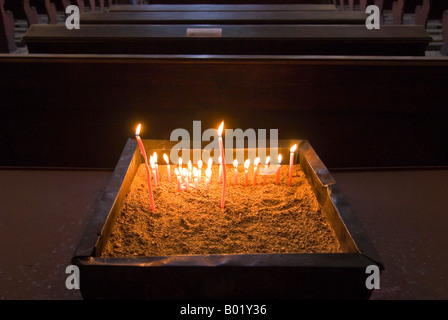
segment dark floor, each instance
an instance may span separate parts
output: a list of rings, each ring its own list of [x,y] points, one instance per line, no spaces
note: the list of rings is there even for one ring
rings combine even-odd
[[[104,189],[112,172],[104,171],[8,170],[4,169],[0,171],[1,204],[0,237],[0,299],[11,300],[65,300],[82,299],[79,290],[68,290],[65,286],[66,274],[65,269],[91,215],[97,200]],[[411,299],[448,299],[448,238],[446,234],[448,227],[448,170],[416,170],[412,171],[350,172],[337,172],[332,174],[354,209],[384,262],[386,269],[381,276],[380,289],[373,292],[372,299],[392,300]]]

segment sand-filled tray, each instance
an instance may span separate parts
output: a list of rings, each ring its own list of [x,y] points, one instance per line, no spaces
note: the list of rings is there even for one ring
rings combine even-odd
[[[244,167],[240,165],[235,177],[234,166],[227,164],[226,207],[221,208],[222,183],[218,183],[218,165],[212,166],[212,177],[207,189],[205,175],[201,175],[201,181],[196,185],[192,179],[188,184],[188,190],[179,191],[174,170],[176,165],[170,165],[171,182],[168,182],[168,168],[159,161],[157,187],[152,187],[156,210],[151,210],[145,170],[136,140],[129,139],[118,162],[110,182],[72,259],[80,269],[81,291],[85,299],[305,299],[340,298],[367,299],[372,291],[366,288],[366,267],[373,265],[383,268],[379,257],[346,199],[337,188],[336,182],[308,142],[303,140],[279,140],[278,151],[287,160],[281,167],[277,184],[275,174],[263,176],[263,161],[258,168],[258,177],[254,181],[253,164],[249,167],[247,186]],[[169,153],[173,145],[171,141],[143,140],[147,155]],[[288,185],[289,149],[294,143],[299,146],[294,162],[292,184]]]

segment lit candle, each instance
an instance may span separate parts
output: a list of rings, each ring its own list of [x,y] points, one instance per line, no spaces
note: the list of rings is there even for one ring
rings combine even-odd
[[[182,191],[181,182],[181,178],[180,173],[178,169],[179,168],[175,168],[175,173],[177,177],[177,191]]]
[[[219,156],[218,160],[219,164],[219,170],[218,183],[221,183],[222,181],[222,156]]]
[[[235,169],[234,170],[234,185],[237,185],[238,175],[237,169],[238,165],[238,162],[236,158],[233,163]]]
[[[210,169],[209,176],[210,174],[209,179],[209,184],[211,181],[212,167],[213,163],[213,159],[211,158],[210,157],[207,163],[208,169]]]
[[[288,183],[290,187],[292,183],[292,175],[293,167],[294,157],[294,153],[297,147],[296,143],[295,145],[292,146],[290,150],[290,162],[289,175],[289,179]]]
[[[257,167],[260,161],[260,159],[258,156],[256,159],[255,157],[254,164],[254,180],[253,182],[255,186],[257,183]]]
[[[280,153],[278,156],[278,163],[277,167],[276,176],[275,184],[278,184],[279,182],[279,177],[281,165],[282,156]]]
[[[198,163],[198,181],[199,185],[201,183],[202,167],[203,163],[202,160],[199,160]]]
[[[157,177],[155,165],[155,160],[153,156],[150,156],[150,164],[153,171],[153,177],[154,183],[154,187],[157,188]]]
[[[222,133],[224,126],[224,120],[219,127],[218,130],[218,140],[221,153],[222,163],[222,167],[223,185],[221,203],[221,208],[224,208],[225,204],[226,183],[226,172],[225,155],[222,138]]]
[[[155,210],[155,206],[153,196],[151,182],[151,175],[150,170],[148,164],[146,153],[141,139],[140,138],[139,134],[141,129],[141,124],[139,124],[135,132],[135,136],[139,146],[140,151],[144,159],[147,176],[148,187],[149,191],[150,201],[152,211],[153,210]]]
[[[211,166],[209,166],[206,170],[205,172],[206,176],[206,187],[207,191],[209,189],[209,185],[211,178]]]
[[[189,176],[187,168],[183,168],[182,172],[184,177],[185,184],[185,188],[184,188],[187,192],[188,190],[188,174]]]
[[[153,153],[154,163],[156,175],[156,180],[159,181],[160,177],[159,178],[158,165],[157,159],[158,161],[157,153],[155,152]]]
[[[164,152],[163,157],[167,165],[168,183],[169,182],[170,184],[171,180],[170,166],[169,162],[168,157]]]
[[[196,189],[198,189],[198,169],[195,167],[193,167],[193,168],[194,184]]]
[[[188,181],[191,182],[192,180],[192,164],[191,160],[189,160],[188,165]]]
[[[245,186],[249,185],[248,184],[248,169],[250,165],[250,159],[248,159],[244,162],[245,174]]]
[[[264,173],[264,178],[263,185],[266,185],[267,180],[268,166],[270,161],[270,157],[269,155],[266,159]]]

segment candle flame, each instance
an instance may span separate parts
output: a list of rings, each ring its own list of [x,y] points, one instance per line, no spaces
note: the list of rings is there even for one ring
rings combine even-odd
[[[167,164],[168,165],[169,164],[169,160],[167,155],[164,153],[163,156],[163,158]]]
[[[183,168],[182,170],[182,174],[183,176],[187,176],[188,174],[188,172],[187,168]]]
[[[224,122],[223,120],[218,129],[218,136],[220,137],[222,136],[222,132],[224,127]]]
[[[233,162],[234,167],[237,168],[238,164],[238,160],[236,158]]]
[[[153,156],[150,156],[150,157],[149,161],[152,168],[154,168],[155,164],[155,160],[154,160]]]
[[[177,167],[175,169],[175,173],[178,177],[180,173]]]
[[[154,163],[157,163],[157,157],[158,159],[157,154],[156,152],[155,152],[153,153]]]
[[[296,144],[292,146],[290,150],[291,153],[295,152],[297,147],[297,144]]]
[[[254,162],[254,166],[258,166],[259,162],[260,162],[260,158],[258,157],[256,158],[255,158]]]
[[[209,178],[211,177],[211,172],[212,172],[210,167],[207,168],[205,174],[206,172],[206,177]]]
[[[210,168],[211,168],[213,163],[213,159],[211,158],[210,157],[207,164],[209,169]]]
[[[203,164],[202,160],[199,160],[198,163],[198,168],[201,169]]]
[[[268,165],[270,161],[270,157],[269,155],[266,159],[266,163],[264,164]]]
[[[278,164],[280,164],[282,159],[282,155],[280,153],[278,156]]]
[[[139,136],[141,129],[141,124],[138,124],[138,125],[135,132],[135,136]]]
[[[250,164],[250,159],[247,159],[244,163],[244,168],[247,170],[249,168]]]
[[[182,165],[182,158],[179,158],[178,163],[180,168]]]
[[[191,160],[189,160],[188,165],[188,170],[191,170],[192,168],[192,164]]]
[[[220,165],[222,162],[222,156],[219,156],[218,161]]]
[[[196,178],[198,175],[198,169],[195,167],[193,167],[193,174]]]

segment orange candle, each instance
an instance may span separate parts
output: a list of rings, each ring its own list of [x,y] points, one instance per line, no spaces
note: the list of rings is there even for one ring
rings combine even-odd
[[[155,160],[153,156],[150,156],[150,163],[153,173],[154,187],[157,188],[157,175],[155,165]]]
[[[188,191],[188,183],[189,185],[188,176],[189,176],[188,171],[186,168],[183,168],[182,172],[184,177],[185,185],[184,190]]]
[[[140,133],[141,128],[141,124],[139,124],[135,132],[136,139],[138,143],[140,151],[144,159],[147,176],[148,187],[149,191],[150,201],[152,211],[153,210],[155,210],[155,206],[154,202],[152,189],[151,182],[151,175],[150,170],[148,164],[146,153],[142,142],[139,135]]]
[[[167,165],[168,183],[169,182],[170,184],[171,180],[170,166],[169,162],[168,157],[164,152],[163,157]]]
[[[209,184],[211,181],[211,176],[212,172],[211,169],[212,171],[213,159],[211,158],[209,158],[207,164],[209,171]],[[207,175],[207,170],[206,173]]]
[[[234,167],[234,185],[237,185],[238,175],[237,169],[238,165],[238,162],[236,158],[233,163]]]
[[[187,166],[188,166],[188,181],[191,182],[192,180],[192,163],[190,159]]]
[[[245,174],[245,186],[249,185],[248,184],[248,169],[250,165],[250,159],[248,159],[244,162]]]
[[[269,155],[266,159],[264,173],[264,178],[263,185],[266,185],[267,179],[268,170],[268,166],[270,161],[270,157]]]
[[[294,160],[294,153],[296,150],[297,146],[296,144],[292,146],[290,150],[290,162],[289,175],[289,179],[288,183],[290,187],[292,183],[292,175]]]
[[[157,154],[155,151],[153,154],[154,162],[154,166],[156,174],[156,180],[159,181],[160,177],[159,178],[158,165],[157,159],[158,160]]]
[[[201,183],[202,167],[203,163],[202,160],[199,160],[198,163],[198,181],[199,185]]]
[[[256,159],[255,157],[254,164],[254,175],[253,182],[255,186],[257,183],[257,171],[258,165],[260,161],[260,159],[258,156]]]
[[[281,165],[282,156],[280,153],[278,156],[278,163],[277,167],[276,176],[275,184],[278,184],[279,182],[279,177]]]
[[[207,191],[209,189],[209,185],[211,178],[211,167],[209,166],[206,170],[205,172],[206,176],[206,187]]]
[[[198,169],[195,167],[193,167],[193,173],[195,189],[198,189]]]
[[[181,182],[181,178],[180,173],[178,169],[179,168],[175,168],[175,173],[177,177],[177,191],[182,191]]]

